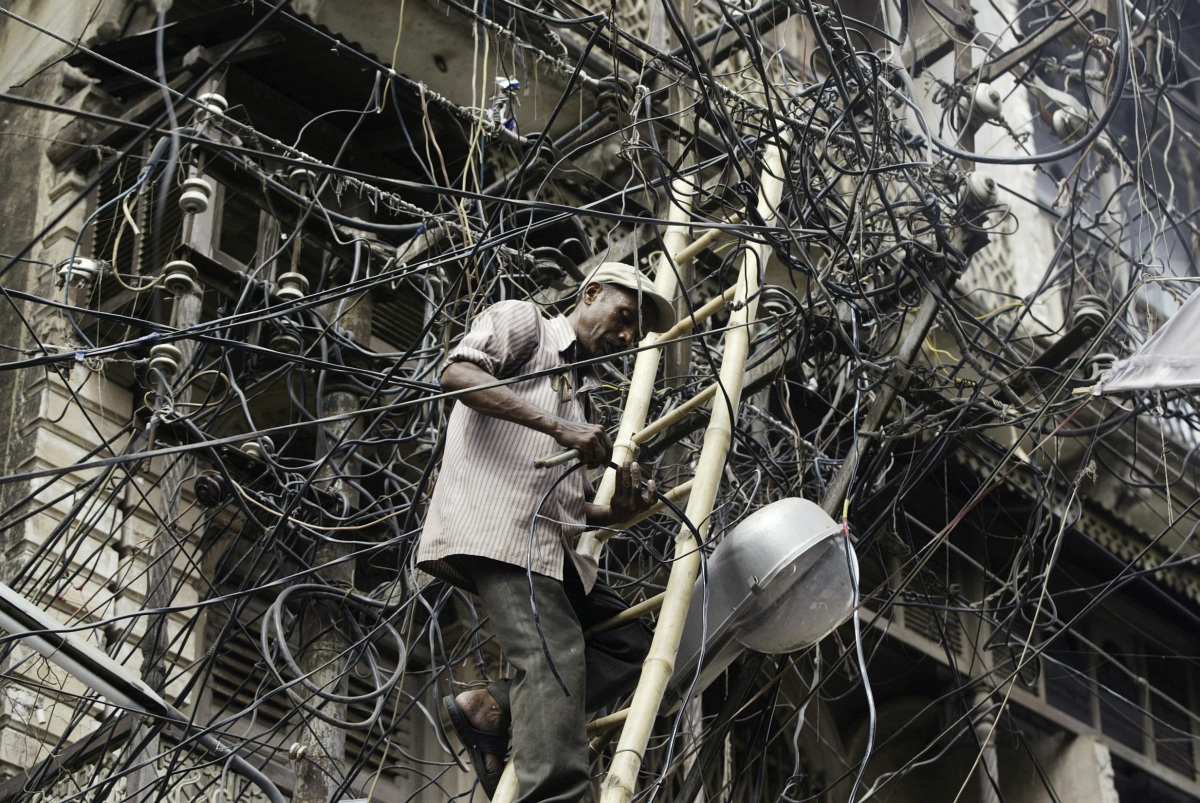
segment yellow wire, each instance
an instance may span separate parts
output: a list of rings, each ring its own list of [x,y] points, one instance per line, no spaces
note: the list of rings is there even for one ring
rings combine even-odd
[[[121,278],[118,263],[118,252],[123,233],[127,224],[133,231],[135,237],[142,233],[133,218],[128,205],[130,196],[126,196],[122,203],[123,220],[117,231],[113,244],[112,261],[113,268],[112,273],[113,278],[125,289],[135,293],[147,291],[157,286],[163,278],[161,274],[148,284],[141,286],[135,286],[128,284]]]
[[[189,377],[175,394],[181,394],[188,386],[201,377],[210,374],[218,376],[224,383],[224,390],[220,398],[205,403],[187,402],[177,402],[173,405],[176,409],[185,408],[203,409],[223,403],[228,397],[231,385],[224,373],[213,369],[199,372]],[[143,403],[148,409],[153,407],[151,398],[152,392],[147,392],[143,397]]]
[[[477,97],[478,103],[477,107],[481,112],[475,126],[467,154],[474,154],[483,133],[484,121],[488,111],[486,106],[488,89],[487,82],[488,69],[487,65],[490,57],[490,38],[487,34],[485,28],[482,61],[483,86],[478,86],[479,95]],[[468,183],[471,175],[475,173],[474,159],[468,157],[462,178],[462,189],[469,190],[470,188]],[[478,41],[478,29],[476,29],[476,41]],[[492,124],[496,125],[498,121],[492,120]]]
[[[925,339],[925,346],[938,357],[938,361],[939,367],[944,367],[941,357],[941,355],[945,355],[950,362],[957,363],[957,361],[951,352],[935,347],[928,336]]]
[[[1001,306],[989,312],[976,316],[976,320],[985,320],[998,314],[1006,310],[1014,308],[1024,307],[1027,303],[1023,302],[1013,302]]]
[[[399,15],[397,33],[390,65],[392,72],[395,73],[396,61],[400,42],[401,42],[403,26],[403,19],[405,7],[405,0],[401,0],[399,10]],[[376,114],[381,114],[384,108],[384,104],[390,88],[391,76],[389,75],[385,83]]]

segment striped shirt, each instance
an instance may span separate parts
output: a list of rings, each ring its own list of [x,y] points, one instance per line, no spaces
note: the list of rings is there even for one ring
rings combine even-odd
[[[593,488],[581,469],[554,485],[571,466],[540,470],[533,467],[534,460],[563,450],[551,437],[516,423],[499,420],[455,402],[446,431],[444,455],[417,552],[418,567],[457,586],[474,590],[470,581],[457,564],[456,556],[480,556],[518,566],[562,581],[565,555],[571,556],[589,593],[596,578],[596,569],[576,555],[566,540],[586,529],[585,504]],[[570,368],[577,338],[567,317],[544,318],[536,303],[506,300],[493,305],[476,318],[461,343],[450,352],[446,362],[469,361],[502,380],[562,367],[562,371],[513,382],[507,387],[531,405],[568,420],[585,421],[585,394],[597,385],[592,372]]]

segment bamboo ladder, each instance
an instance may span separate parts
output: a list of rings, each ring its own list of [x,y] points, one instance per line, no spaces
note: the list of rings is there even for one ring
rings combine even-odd
[[[698,323],[732,304],[719,375],[715,382],[684,405],[649,425],[645,425],[662,349],[646,348],[636,359],[628,398],[614,444],[613,461],[618,464],[635,457],[639,444],[722,391],[724,396],[713,406],[693,478],[666,494],[673,501],[688,499],[686,515],[704,538],[732,438],[732,432],[742,392],[752,324],[755,320],[761,271],[770,253],[767,246],[755,243],[744,250],[735,285],[665,333],[648,335],[641,346],[664,343],[687,333]],[[646,614],[661,607],[652,645],[629,708],[592,723],[588,732],[598,732],[625,722],[613,762],[602,785],[601,803],[628,803],[634,792],[635,781],[668,683],[671,678],[700,562],[699,547],[690,529],[682,524],[675,538],[675,555],[665,592],[630,609],[624,618]],[[688,245],[685,231],[691,224],[690,194],[681,182],[674,187],[682,202],[671,206],[668,219],[669,228],[662,238],[670,256],[663,256],[656,272],[656,288],[670,299],[679,291],[673,265],[685,264],[711,245],[722,234],[720,230],[709,231]],[[757,206],[758,217],[770,226],[782,194],[783,143],[775,142],[766,147]],[[492,803],[511,803],[517,797],[517,782],[511,761],[502,777]],[[594,531],[581,537],[578,551],[597,560],[604,538]],[[611,499],[615,485],[615,471],[606,471],[595,500],[602,505]]]

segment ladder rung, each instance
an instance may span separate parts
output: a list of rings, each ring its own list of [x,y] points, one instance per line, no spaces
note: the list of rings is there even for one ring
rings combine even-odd
[[[630,711],[629,707],[606,716],[598,718],[589,723],[587,727],[587,737],[590,739],[595,737],[623,724],[627,718]]]
[[[585,638],[595,634],[607,631],[626,623],[640,618],[660,608],[666,592],[658,594],[630,607],[610,618],[597,624],[585,631]]]
[[[662,512],[667,509],[667,505],[660,499],[640,514],[623,522],[618,523],[602,528],[596,532],[598,540],[603,541],[631,527],[635,524],[651,516]],[[689,497],[694,480],[689,480],[676,486],[664,495],[673,503],[678,504]]]

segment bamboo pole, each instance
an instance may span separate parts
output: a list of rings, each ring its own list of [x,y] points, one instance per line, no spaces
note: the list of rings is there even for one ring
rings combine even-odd
[[[639,446],[647,440],[670,425],[682,419],[694,410],[708,402],[720,386],[719,383],[714,382],[691,398],[634,434],[633,439],[634,444]]]
[[[707,230],[690,244],[681,249],[674,257],[676,265],[689,262],[711,246],[720,238],[731,235],[729,231],[721,228],[714,228]],[[734,216],[729,223],[739,223],[740,217]]]
[[[659,359],[661,352],[658,348],[640,353],[631,382],[630,394],[614,446],[613,462],[619,465],[626,459],[632,459],[643,442],[708,400],[718,387],[716,383],[649,425],[643,426],[651,397]],[[722,294],[712,299],[689,316],[681,319],[668,331],[658,335],[650,334],[644,342],[648,343],[669,341],[688,333],[697,325],[722,310],[735,295],[738,287],[732,286]],[[602,543],[617,532],[636,522],[628,522],[618,526],[586,532],[580,536],[576,552],[597,564]],[[643,355],[653,352],[654,374],[650,376],[648,392],[635,396],[633,386],[642,379],[637,370]],[[611,500],[616,474],[609,468],[596,495],[596,504],[604,504]],[[676,487],[691,489],[691,480]],[[692,250],[688,258],[694,258],[701,250]],[[660,512],[662,505],[658,504],[653,512]],[[637,408],[632,407],[634,400],[639,404]],[[672,498],[673,503],[680,500]]]
[[[614,443],[612,461],[618,465],[633,458],[636,448],[632,440],[633,434],[643,426],[653,394],[661,353],[660,347],[640,351],[636,358],[628,396]],[[654,287],[667,298],[672,300],[678,292],[678,281],[672,266],[674,257],[686,247],[686,224],[690,222],[692,202],[688,185],[682,180],[677,180],[673,189],[680,201],[670,207],[668,219],[670,226],[663,236],[663,241],[669,255],[659,256]],[[580,535],[575,551],[593,564],[598,564],[602,541],[594,530]],[[595,504],[603,505],[611,501],[615,489],[616,473],[611,469],[606,471],[594,499]],[[641,341],[647,345],[659,342],[661,337],[651,332]]]
[[[589,739],[604,733],[624,723],[628,717],[629,709],[622,709],[614,713],[594,720],[587,726],[587,735]]]
[[[519,789],[515,770],[514,757],[507,762],[494,794],[491,799],[492,803],[511,803],[516,799]]]
[[[892,403],[900,392],[905,388],[911,375],[905,368],[911,364],[935,320],[941,306],[933,290],[925,290],[919,309],[897,353],[892,369],[867,415],[853,447],[846,455],[841,466],[827,487],[821,506],[826,513],[835,518],[841,518],[849,490],[851,479],[856,473],[860,461],[875,438]]]
[[[627,803],[632,797],[639,768],[667,683],[671,677],[700,561],[696,540],[686,526],[676,537],[675,558],[654,638],[609,772],[602,785],[601,803]],[[755,316],[759,277],[769,254],[767,246],[755,245],[747,249],[743,258],[720,371],[727,403],[716,404],[705,434],[686,517],[695,524],[701,536],[705,534],[732,438],[732,430],[744,380],[744,368],[750,345],[749,326]],[[773,222],[782,190],[782,148],[776,143],[767,148],[757,207],[762,221]]]
[[[724,293],[711,299],[691,315],[682,317],[670,330],[659,335],[657,339],[661,341],[670,340],[687,334],[698,324],[706,320],[724,308],[729,301],[733,298],[736,292],[736,286],[730,286]]]
[[[660,593],[626,609],[612,617],[590,628],[584,632],[585,638],[610,630],[640,618],[659,609],[665,598],[665,593]]]
[[[604,529],[614,531],[623,531],[647,518],[665,511],[668,506],[660,499],[640,514],[625,521],[613,525]],[[669,501],[678,505],[689,497],[693,484],[691,479],[673,488],[664,495]]]

